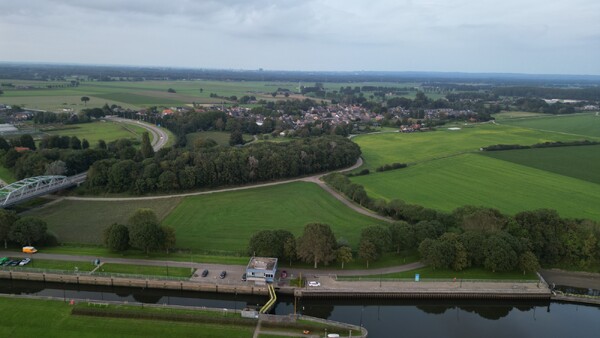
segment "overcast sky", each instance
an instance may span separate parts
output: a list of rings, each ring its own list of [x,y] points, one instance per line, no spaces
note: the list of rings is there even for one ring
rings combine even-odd
[[[205,68],[292,70],[349,70],[503,72],[561,74],[600,74],[600,0],[292,0],[17,0],[0,0],[0,61],[12,61],[165,66]]]

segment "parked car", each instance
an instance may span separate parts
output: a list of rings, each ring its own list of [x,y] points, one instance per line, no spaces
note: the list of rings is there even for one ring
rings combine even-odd
[[[222,271],[220,274],[220,279],[224,279],[225,278],[227,273],[225,272],[227,271]]]
[[[202,277],[206,277],[208,274],[209,272],[206,268],[201,274]]]
[[[247,281],[247,275],[245,272],[242,276],[242,281]]]
[[[287,278],[287,272],[288,271],[284,270],[282,271],[281,272],[281,278],[283,279]]]
[[[29,263],[31,260],[30,258],[26,258],[22,260],[18,263],[19,266],[23,266]]]
[[[308,284],[308,286],[313,287],[317,287],[321,286],[320,282],[316,281],[309,281]]]
[[[20,262],[20,260],[13,260],[7,265],[10,266],[17,266]]]
[[[9,259],[8,257],[4,257],[0,258],[0,265],[2,265],[6,262],[10,260]]]

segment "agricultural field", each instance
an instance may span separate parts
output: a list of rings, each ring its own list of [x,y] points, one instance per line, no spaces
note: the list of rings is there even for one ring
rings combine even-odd
[[[600,210],[597,205],[600,198],[600,185],[579,179],[562,175],[477,154],[471,153],[422,163],[403,169],[351,178],[354,182],[363,185],[370,196],[388,199],[398,198],[407,202],[445,211],[449,211],[464,205],[486,206],[496,208],[505,213],[512,214],[522,211],[543,208],[556,209],[561,216],[600,220]]]
[[[384,164],[389,164],[397,162],[410,164],[452,156],[468,152],[477,152],[482,147],[497,144],[515,144],[528,145],[550,141],[557,141],[580,140],[581,136],[568,135],[559,133],[534,130],[513,126],[490,124],[462,125],[440,127],[437,131],[418,133],[387,133],[362,135],[352,138],[361,148],[365,162],[364,168],[373,169]],[[449,130],[448,127],[457,127],[461,130]]]
[[[114,318],[83,316],[75,316],[71,314],[72,306],[65,302],[50,300],[41,300],[1,297],[0,302],[0,336],[16,338],[41,337],[79,338],[86,337],[161,337],[169,336],[176,337],[195,337],[201,332],[203,337],[229,337],[234,338],[251,337],[255,326],[243,326],[227,324],[200,324],[184,322]]]
[[[579,136],[581,138],[585,138],[600,137],[600,114],[595,113],[585,113],[565,115],[552,115],[544,114],[541,116],[522,118],[506,119],[499,121],[499,123],[519,127],[532,129],[538,131],[542,130]]]
[[[550,148],[522,149],[517,150],[484,152],[485,155],[493,158],[539,169],[554,173],[579,179],[598,184],[600,184],[600,144],[593,146],[585,146]]]
[[[357,247],[361,227],[382,223],[379,220],[356,213],[337,200],[315,184],[302,182],[238,191],[187,197],[163,220],[163,224],[176,228],[177,246],[181,248],[189,248],[219,252],[244,252],[252,235],[261,230],[286,229],[297,235],[301,234],[306,223],[319,222],[330,224],[338,239],[343,238],[349,241],[352,246]]]
[[[108,142],[122,138],[126,138],[139,141],[142,135],[146,131],[144,128],[131,124],[106,121],[102,120],[96,122],[71,125],[62,125],[45,127],[42,131],[44,134],[51,135],[69,136],[70,137],[75,136],[82,140],[83,138],[87,139],[91,147],[94,147],[100,139],[104,140]]]
[[[178,198],[166,198],[164,199],[129,201],[125,202],[121,201],[83,201],[63,200],[48,206],[32,210],[26,215],[39,217],[47,222],[49,231],[56,235],[59,241],[65,243],[77,243],[98,244],[102,243],[102,233],[106,227],[114,223],[126,224],[127,220],[138,208],[151,208],[161,220],[182,200]]]

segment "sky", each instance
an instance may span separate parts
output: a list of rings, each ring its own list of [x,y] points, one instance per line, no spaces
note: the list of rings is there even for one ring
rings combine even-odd
[[[0,61],[17,62],[38,62],[199,68],[334,71],[422,71],[600,75],[600,0],[282,0],[17,0],[0,0]]]

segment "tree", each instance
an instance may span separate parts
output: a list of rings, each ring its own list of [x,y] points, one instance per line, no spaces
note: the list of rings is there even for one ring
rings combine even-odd
[[[141,250],[148,254],[152,251],[158,250],[163,243],[163,232],[160,227],[157,223],[147,222],[137,223],[129,226],[129,230],[130,244],[133,247]]]
[[[36,150],[36,145],[34,140],[32,136],[28,134],[25,134],[20,136],[20,144],[22,147],[26,147],[32,150]]]
[[[168,90],[168,93],[176,93],[176,91],[172,88],[168,88],[167,92]]]
[[[242,144],[244,144],[243,136],[241,131],[239,129],[235,129],[234,131],[233,129],[230,135],[229,144],[232,146]]]
[[[46,163],[45,175],[64,175],[67,171],[66,163],[60,160],[58,160],[47,164]]]
[[[375,245],[377,252],[378,256],[381,256],[382,253],[389,251],[391,244],[391,234],[389,228],[379,225],[374,226],[369,226],[362,229],[361,233],[360,242],[364,241],[368,241]]]
[[[320,223],[310,223],[305,226],[303,234],[297,241],[297,253],[299,258],[303,261],[308,263],[313,262],[315,270],[320,262],[327,264],[335,259],[335,253],[336,239],[329,225]]]
[[[516,268],[518,262],[516,253],[508,242],[504,240],[499,234],[493,234],[484,242],[484,267],[492,272],[501,271],[509,271]]]
[[[344,270],[344,265],[345,263],[349,263],[353,261],[353,257],[351,248],[348,246],[342,246],[337,250],[336,255],[336,260],[341,263],[342,270],[343,268]]]
[[[157,217],[153,210],[148,208],[141,208],[136,210],[132,216],[128,220],[128,225],[132,226],[135,225],[139,225],[149,223],[158,224],[159,222]]]
[[[294,237],[288,237],[283,244],[283,250],[284,256],[290,263],[290,267],[291,265],[293,260],[295,260],[297,256],[296,249],[296,241]]]
[[[0,150],[8,151],[11,148],[8,142],[2,137],[0,137]]]
[[[105,141],[101,139],[99,140],[98,141],[98,148],[101,149],[107,149],[107,145]]]
[[[150,140],[148,132],[144,132],[142,135],[141,146],[141,152],[144,158],[149,158],[154,156],[154,151],[152,146]]]
[[[161,226],[162,236],[162,248],[166,250],[167,254],[169,253],[169,250],[175,248],[176,244],[176,240],[175,229],[169,226]]]
[[[11,228],[9,235],[9,239],[22,245],[29,245],[42,239],[46,236],[47,226],[46,222],[38,218],[28,216],[20,219],[15,222]]]
[[[86,96],[82,96],[80,100],[85,103],[83,104],[86,105],[87,105],[87,102],[90,101],[90,98]]]
[[[120,252],[126,251],[129,247],[129,229],[124,225],[114,223],[106,228],[103,233],[104,237],[104,243],[111,251]]]
[[[70,139],[69,145],[71,149],[73,149],[77,150],[82,148],[81,143],[81,142],[77,136],[72,136]]]
[[[83,138],[81,144],[81,148],[85,150],[86,149],[88,149],[90,145],[88,141],[86,140],[88,139]]]
[[[527,272],[536,272],[540,267],[540,265],[536,256],[530,251],[527,251],[521,255],[519,259],[519,267],[523,272],[524,276]]]
[[[0,209],[0,240],[4,240],[4,247],[6,250],[10,231],[13,225],[18,219],[18,217],[15,211],[3,209]]]
[[[379,254],[376,245],[371,242],[367,240],[365,240],[360,242],[358,254],[360,258],[365,260],[366,261],[367,269],[369,268],[369,262],[371,261],[375,261],[379,256]]]

